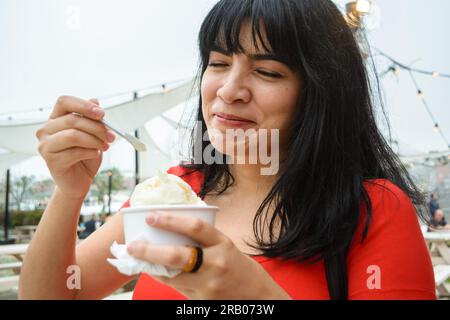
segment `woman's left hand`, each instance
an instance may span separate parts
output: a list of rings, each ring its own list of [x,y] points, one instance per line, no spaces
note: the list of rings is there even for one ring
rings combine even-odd
[[[179,216],[160,211],[148,214],[146,221],[150,226],[182,234],[189,237],[198,243],[203,249],[203,263],[197,272],[191,273],[183,272],[175,277],[153,276],[157,280],[174,288],[189,299],[271,299],[275,300],[282,299],[291,299],[289,295],[277,284],[258,262],[241,252],[228,237],[212,226],[200,219],[187,216]],[[191,256],[191,249],[183,246],[170,246],[154,245],[139,241],[135,241],[128,246],[128,253],[138,259],[157,264],[161,264],[171,268],[182,269],[188,262]]]

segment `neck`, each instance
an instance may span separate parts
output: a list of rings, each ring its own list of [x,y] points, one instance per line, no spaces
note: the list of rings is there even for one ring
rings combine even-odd
[[[267,193],[272,187],[276,181],[278,175],[261,175],[261,165],[253,164],[230,164],[229,167],[231,173],[235,179],[234,188],[244,192],[254,192],[261,193],[259,192]]]

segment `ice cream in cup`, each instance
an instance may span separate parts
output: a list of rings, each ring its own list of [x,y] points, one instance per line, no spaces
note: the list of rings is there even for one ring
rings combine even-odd
[[[164,245],[199,245],[190,238],[180,234],[152,227],[147,224],[145,220],[148,214],[155,211],[164,211],[169,212],[174,215],[187,215],[201,219],[210,224],[214,225],[216,213],[220,209],[215,206],[209,206],[197,196],[190,186],[178,176],[158,171],[157,175],[144,181],[136,186],[130,199],[130,207],[121,209],[123,216],[125,243],[128,244],[138,237],[143,237],[150,243]]]

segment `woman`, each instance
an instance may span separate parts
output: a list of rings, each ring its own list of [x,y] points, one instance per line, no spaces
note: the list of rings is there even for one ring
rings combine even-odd
[[[165,212],[149,213],[147,224],[185,234],[198,242],[203,250],[203,261],[196,272],[184,272],[174,278],[140,276],[134,292],[136,299],[435,299],[433,270],[416,216],[423,217],[424,198],[382,136],[376,126],[368,78],[357,43],[338,9],[330,0],[222,0],[215,5],[202,24],[199,36],[200,57],[200,97],[197,118],[212,142],[214,159],[227,159],[212,163],[192,161],[168,170],[184,179],[209,204],[221,207],[214,227],[188,217],[174,217]],[[82,243],[76,246],[76,223],[82,202],[101,163],[101,155],[115,137],[97,121],[104,115],[96,100],[87,101],[72,97],[63,97],[58,100],[49,121],[37,132],[40,152],[46,161],[57,186],[29,249],[22,271],[19,292],[21,298],[97,299],[106,296],[132,279],[119,273],[106,262],[112,241],[123,242],[122,217],[120,212]],[[270,174],[261,174],[262,163],[236,163],[235,141],[223,136],[227,129],[279,132],[279,139],[267,146],[272,152],[279,148],[279,169]],[[140,259],[180,269],[185,268],[192,256],[189,247],[159,247],[137,242],[128,247],[129,253]],[[81,287],[74,290],[68,289],[66,267],[75,264],[81,269]],[[243,141],[245,156],[252,152],[248,137]],[[201,151],[211,150],[209,142],[204,140]],[[81,113],[83,118],[75,116],[71,112]]]

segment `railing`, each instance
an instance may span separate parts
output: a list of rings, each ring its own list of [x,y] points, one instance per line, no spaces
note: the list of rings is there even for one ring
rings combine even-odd
[[[23,258],[28,248],[28,244],[14,244],[12,245],[4,245],[0,246],[0,258],[7,256],[13,257],[17,260],[13,262],[7,261],[9,262],[0,262],[0,271],[4,271],[11,270],[15,274],[4,276],[0,276],[0,292],[5,291],[12,290],[17,291],[19,280],[20,270],[22,266]],[[103,299],[106,300],[130,300],[132,295],[132,291],[123,292],[124,289],[128,289],[127,285],[126,285],[120,289],[115,293]]]

